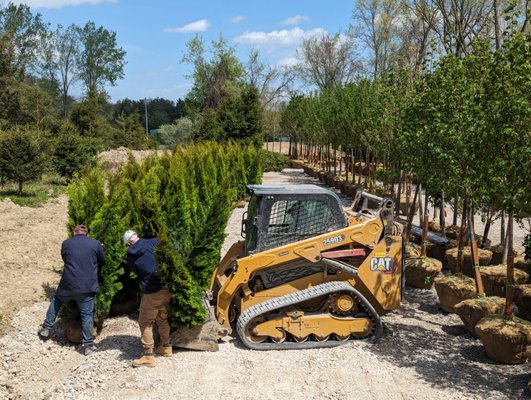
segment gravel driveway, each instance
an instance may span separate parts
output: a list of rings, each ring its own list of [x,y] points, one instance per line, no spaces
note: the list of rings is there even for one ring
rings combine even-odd
[[[133,369],[130,365],[140,349],[136,315],[107,319],[101,336],[96,339],[99,351],[88,357],[82,355],[78,346],[69,345],[60,329],[54,330],[54,337],[46,343],[38,339],[36,331],[44,316],[49,302],[38,302],[19,311],[12,321],[12,333],[0,338],[0,399],[261,399],[386,399],[507,399],[530,398],[526,386],[531,377],[530,365],[509,366],[495,364],[485,357],[481,343],[467,334],[459,318],[454,315],[445,315],[439,310],[436,292],[411,289],[405,290],[402,308],[384,317],[385,335],[375,344],[360,342],[329,349],[257,352],[245,349],[237,339],[227,337],[217,353],[176,350],[172,358],[158,358],[156,368]],[[281,173],[267,173],[263,183],[312,183],[317,182],[297,170],[286,170]],[[229,222],[223,252],[239,237],[241,216],[244,210],[236,208]]]

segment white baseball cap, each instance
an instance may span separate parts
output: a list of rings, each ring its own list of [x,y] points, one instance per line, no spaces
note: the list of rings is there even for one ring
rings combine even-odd
[[[134,240],[138,238],[138,237],[137,233],[133,230],[128,230],[124,233],[123,237],[123,241],[126,245],[131,243]]]

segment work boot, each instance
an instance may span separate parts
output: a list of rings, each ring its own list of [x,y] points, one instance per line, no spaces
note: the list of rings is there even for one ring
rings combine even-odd
[[[168,345],[159,345],[156,349],[155,353],[160,356],[167,357],[171,357],[172,355],[172,345],[170,344],[166,344]]]
[[[155,367],[156,363],[155,358],[153,353],[152,352],[150,353],[144,353],[140,358],[133,360],[132,365],[134,367],[140,367],[144,366],[151,367]]]
[[[93,345],[84,346],[84,354],[85,356],[89,356],[93,354],[94,352],[98,350],[96,346],[92,344]]]
[[[51,333],[51,329],[43,327],[41,327],[38,332],[39,337],[43,340],[45,340],[49,339]]]

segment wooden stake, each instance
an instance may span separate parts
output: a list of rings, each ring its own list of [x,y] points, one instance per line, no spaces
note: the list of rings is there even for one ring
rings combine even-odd
[[[422,240],[421,255],[422,257],[426,257],[427,253],[427,246],[428,226],[429,216],[428,214],[424,214],[424,223],[423,227]]]

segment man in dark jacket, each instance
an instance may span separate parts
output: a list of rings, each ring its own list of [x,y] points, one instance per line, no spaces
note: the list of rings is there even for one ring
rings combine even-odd
[[[98,272],[105,262],[105,257],[102,245],[99,241],[88,237],[88,229],[83,225],[77,225],[73,231],[73,237],[62,242],[61,254],[64,264],[64,268],[59,285],[52,299],[43,324],[38,333],[43,340],[49,338],[51,329],[58,313],[62,305],[71,300],[75,301],[79,309],[81,317],[84,353],[89,356],[95,349],[93,342],[94,321],[93,317],[94,305],[94,298],[99,288],[98,283]]]
[[[157,325],[160,337],[160,341],[155,353],[167,357],[172,357],[172,349],[170,337],[170,327],[168,321],[168,308],[171,296],[168,288],[163,288],[157,274],[158,264],[154,256],[154,250],[158,243],[158,238],[148,239],[139,238],[135,231],[129,230],[124,233],[123,240],[128,247],[127,254],[127,263],[131,271],[139,277],[143,293],[139,311],[139,323],[141,335],[141,341],[143,348],[143,355],[132,363],[133,367],[148,366],[155,366],[154,345],[152,326],[155,321]]]

